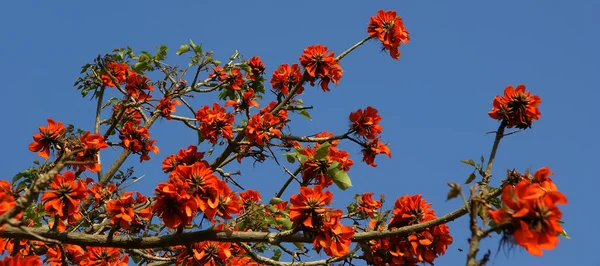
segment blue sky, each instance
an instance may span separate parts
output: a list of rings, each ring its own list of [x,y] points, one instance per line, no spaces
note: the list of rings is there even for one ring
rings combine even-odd
[[[178,46],[192,39],[224,61],[237,49],[248,58],[259,54],[266,64],[268,77],[280,63],[295,63],[305,46],[320,43],[339,53],[366,36],[367,20],[380,9],[395,9],[412,35],[410,43],[403,47],[400,61],[392,60],[375,41],[367,43],[342,61],[344,75],[339,85],[326,94],[318,88],[308,88],[303,98],[307,105],[314,105],[312,122],[299,117],[291,124],[297,134],[323,131],[346,132],[348,113],[369,105],[378,108],[383,118],[383,139],[391,143],[393,159],[377,158],[377,169],[363,164],[358,149],[351,145],[342,145],[352,154],[356,164],[349,173],[355,186],[344,193],[334,189],[336,207],[342,207],[353,194],[365,192],[386,193],[388,208],[396,197],[421,192],[440,216],[460,206],[460,201],[445,201],[448,182],[465,180],[471,170],[458,160],[488,156],[493,138],[483,133],[497,129],[497,122],[487,116],[493,97],[509,85],[523,84],[542,98],[541,119],[533,124],[533,129],[505,138],[501,143],[494,172],[496,182],[510,169],[521,171],[548,166],[555,174],[554,181],[570,201],[562,208],[566,228],[573,239],[561,241],[556,249],[545,252],[543,257],[534,257],[519,248],[508,255],[494,253],[492,265],[567,265],[576,257],[579,265],[600,265],[600,260],[593,254],[598,235],[592,223],[600,217],[590,203],[600,183],[591,168],[597,163],[599,146],[596,102],[599,97],[600,52],[597,48],[600,3],[593,1],[412,1],[345,1],[343,5],[332,1],[275,1],[253,2],[184,1],[169,4],[165,1],[37,2],[13,1],[0,8],[0,34],[3,40],[0,53],[4,100],[0,110],[5,116],[0,136],[3,148],[0,158],[5,163],[0,173],[0,178],[8,179],[38,158],[26,148],[32,136],[48,117],[86,129],[93,127],[94,104],[81,96],[72,86],[83,64],[118,47],[132,46],[135,50],[154,51],[154,47],[164,44],[171,48],[170,63],[186,64],[174,54]],[[138,174],[145,174],[144,182],[135,183],[131,189],[149,193],[157,183],[167,178],[160,170],[160,163],[164,157],[195,142],[195,134],[176,122],[161,120],[150,130],[162,152],[140,166],[136,155],[126,163],[135,166]],[[232,164],[228,170],[242,169],[241,185],[259,190],[267,200],[287,178],[282,170],[273,164],[255,167],[247,163],[243,165]],[[436,260],[437,265],[461,265],[467,255],[457,249],[467,249],[467,219],[461,219],[449,224],[455,240],[445,256]],[[499,238],[485,240],[485,247],[496,251]],[[199,103],[206,104],[217,98],[202,98]]]

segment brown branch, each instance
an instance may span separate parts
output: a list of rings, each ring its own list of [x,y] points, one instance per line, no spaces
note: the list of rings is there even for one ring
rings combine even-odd
[[[353,256],[353,254],[358,250],[356,249],[350,252],[346,255],[341,257],[333,257],[326,259],[316,261],[306,262],[293,261],[291,262],[282,262],[271,259],[260,255],[254,252],[249,245],[242,243],[238,243],[254,261],[264,264],[268,265],[279,266],[290,266],[294,265],[303,266],[331,265],[331,263],[344,260],[348,258]]]
[[[281,135],[280,139],[285,140],[292,140],[302,142],[313,142],[322,143],[327,141],[344,139],[348,137],[349,133],[345,133],[347,134],[333,136],[329,137],[318,137],[320,138],[315,137],[301,136],[285,135]]]

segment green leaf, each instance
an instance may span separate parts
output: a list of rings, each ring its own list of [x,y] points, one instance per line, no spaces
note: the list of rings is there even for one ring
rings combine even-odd
[[[190,47],[186,44],[182,44],[176,52],[176,55],[180,55],[185,53],[189,51],[190,51]]]
[[[340,169],[340,165],[338,162],[334,162],[329,168],[328,171],[328,175],[333,181],[340,189],[345,190],[352,186],[352,184],[350,178],[346,172]]]
[[[461,162],[472,166],[475,166],[475,164],[474,160],[470,159],[466,160],[461,160]]]
[[[298,250],[304,250],[304,243],[300,242],[293,242],[293,243],[296,247]]]
[[[270,258],[276,261],[280,261],[279,260],[282,254],[281,250],[277,249],[274,249],[273,253],[275,254]]]
[[[202,50],[201,45],[196,45],[190,38],[190,45],[195,52],[197,54],[201,54],[202,52]]]
[[[274,197],[270,199],[269,204],[275,205],[276,204],[283,202],[283,200],[282,199],[277,197]]]
[[[322,144],[316,149],[316,152],[314,156],[312,157],[316,160],[320,160],[324,159],[328,155],[331,145],[331,143],[327,142]]]
[[[571,238],[564,229],[563,229],[561,233],[560,232],[560,236],[564,237],[565,238],[570,240]]]
[[[302,164],[308,160],[309,158],[308,156],[298,153],[296,156],[296,157],[301,164]]]
[[[277,222],[282,225],[284,230],[288,230],[292,228],[293,224],[290,220],[289,218],[283,217],[278,219],[277,218]]]
[[[287,161],[292,164],[295,163],[296,153],[294,152],[295,153],[290,153],[282,154],[285,158],[286,156]]]
[[[457,183],[448,183],[448,185],[451,189],[448,191],[447,196],[447,200],[449,200],[455,198],[460,194],[462,189],[461,188]]]
[[[205,139],[205,138],[200,131],[197,131],[198,139],[198,144],[196,145],[200,145]]]
[[[302,110],[298,113],[302,116],[310,120],[312,120],[311,116],[310,115],[307,110],[303,109],[305,110]]]
[[[475,181],[476,176],[474,172],[472,172],[469,176],[465,182],[465,184],[470,184],[474,179]]]

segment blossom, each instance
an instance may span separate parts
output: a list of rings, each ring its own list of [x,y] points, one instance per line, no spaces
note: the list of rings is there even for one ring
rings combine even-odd
[[[360,212],[364,213],[368,216],[372,218],[374,217],[374,212],[382,206],[381,202],[377,200],[373,200],[372,197],[375,194],[371,192],[369,193],[363,193],[359,199],[358,200],[358,204],[357,211]]]
[[[197,151],[197,145],[189,145],[188,149],[182,149],[176,154],[171,155],[166,158],[165,159],[162,164],[162,168],[165,173],[171,172],[179,165],[191,165],[196,162],[200,162],[203,158],[205,153]]]
[[[82,260],[85,253],[83,249],[80,246],[67,244],[63,248],[66,252],[66,258],[70,263],[74,264],[78,264]],[[46,253],[46,258],[45,262],[50,264],[48,266],[63,266],[63,258],[61,249],[57,245],[52,247],[48,247]]]
[[[365,144],[365,146],[362,150],[363,156],[363,161],[369,165],[375,167],[378,165],[374,163],[375,156],[378,154],[384,154],[388,156],[388,158],[391,158],[391,153],[389,147],[385,144],[379,141],[379,137],[377,137],[377,138]]]
[[[165,117],[167,120],[171,120],[171,114],[176,111],[176,109],[175,105],[181,105],[180,101],[176,99],[172,100],[170,96],[166,96],[162,98],[161,98],[159,103],[156,108],[160,110],[161,110],[161,116]]]
[[[143,102],[151,99],[151,95],[143,90],[154,91],[154,87],[146,76],[136,74],[129,77],[126,82],[126,87],[127,95],[134,99],[138,102]]]
[[[515,242],[523,247],[533,255],[542,256],[542,249],[551,250],[559,243],[558,237],[563,231],[560,220],[562,217],[562,213],[556,205],[568,203],[566,197],[560,192],[556,188],[552,181],[546,180],[540,183],[534,182],[528,179],[523,179],[513,186],[509,185],[504,188],[501,195],[502,207],[496,210],[488,210],[489,215],[495,223],[503,226],[505,233],[513,236]],[[548,173],[550,169],[543,169],[536,171],[540,177]]]
[[[352,112],[349,117],[351,124],[350,129],[354,131],[357,135],[362,136],[368,139],[375,139],[382,131],[382,126],[378,124],[381,120],[381,116],[378,114],[378,110],[370,106],[364,109],[366,110],[359,109],[355,112]]]
[[[394,208],[393,217],[388,226],[390,228],[396,227],[401,227],[411,225],[418,224],[422,222],[431,220],[435,219],[435,215],[433,210],[429,208],[432,203],[428,203],[423,199],[421,194],[416,194],[414,195],[408,195],[398,198],[395,202]]]
[[[281,133],[278,127],[281,121],[278,117],[268,113],[260,114],[260,113],[252,116],[247,125],[246,130],[246,134],[249,140],[250,141],[257,144],[257,145],[262,146],[270,140],[271,136],[281,137]]]
[[[212,68],[213,72],[213,74],[209,74],[208,77],[211,79],[215,79],[222,82],[226,79],[227,75],[227,73],[221,66],[217,66]]]
[[[522,129],[531,128],[533,120],[539,120],[541,113],[538,108],[541,101],[540,97],[536,95],[531,95],[530,91],[526,91],[526,86],[521,84],[516,89],[510,85],[505,88],[503,96],[497,95],[493,102],[493,109],[488,114],[491,118],[504,121],[508,128],[516,127]]]
[[[128,255],[121,256],[120,250],[118,248],[104,247],[90,247],[88,246],[82,260],[81,259],[80,265],[85,266],[105,265],[108,266],[127,266],[129,261]]]
[[[136,153],[140,153],[140,163],[144,160],[149,160],[150,158],[148,154],[151,151],[158,155],[159,151],[159,148],[153,144],[157,141],[155,140],[150,140],[150,135],[147,127],[137,125],[132,122],[128,122],[123,125],[119,137],[122,141],[122,146],[126,149]]]
[[[115,104],[112,109],[112,117],[122,117],[121,123],[124,124],[128,122],[132,122],[137,125],[141,124],[142,119],[142,115],[139,110],[133,107],[127,107],[123,110],[123,106],[120,104]]]
[[[12,209],[16,202],[10,185],[7,181],[3,180],[0,180],[0,215],[2,215],[11,209]]]
[[[255,56],[251,58],[250,58],[247,63],[251,70],[251,72],[247,74],[251,80],[255,80],[258,76],[263,75],[266,68],[259,56]]]
[[[314,228],[315,222],[320,222],[321,218],[320,215],[327,211],[330,208],[324,207],[329,204],[333,198],[333,194],[329,190],[323,191],[321,186],[316,185],[314,188],[302,187],[299,188],[300,194],[291,195],[290,201],[291,205],[289,215],[291,221],[303,225],[307,227]]]
[[[255,99],[255,94],[253,89],[249,88],[246,92],[244,92],[242,97],[241,99],[233,100],[228,100],[225,104],[225,106],[232,106],[235,110],[236,112],[240,112],[244,110],[249,110],[250,106],[257,108],[260,107],[258,103]]]
[[[29,145],[29,150],[33,152],[38,152],[39,156],[45,159],[48,159],[50,155],[50,145],[56,144],[57,140],[65,133],[65,129],[62,122],[55,122],[53,119],[49,118],[47,119],[48,125],[45,127],[39,127],[39,131],[40,133],[33,135],[34,142]]]
[[[96,172],[100,171],[101,167],[98,161],[98,152],[102,149],[108,148],[108,144],[104,141],[104,137],[99,134],[92,134],[91,135],[89,131],[80,137],[82,151],[79,152],[75,161],[80,162],[85,162],[90,164],[78,165],[78,170],[82,171],[86,169],[90,170],[92,172]]]
[[[281,94],[286,95],[288,94],[290,89],[297,85],[297,83],[301,81],[302,75],[299,65],[295,63],[291,66],[288,64],[283,64],[278,67],[274,72],[272,76],[270,81],[273,88],[274,89],[278,90]],[[298,85],[300,86],[296,93],[297,96],[302,93],[304,89],[303,85]]]
[[[244,192],[240,192],[240,198],[242,202],[246,205],[253,203],[257,203],[261,201],[260,194],[259,192],[251,189],[248,189]]]
[[[350,251],[349,247],[351,243],[351,239],[354,234],[354,230],[352,226],[343,226],[340,221],[342,214],[342,210],[336,210],[326,214],[323,220],[323,225],[319,230],[313,242],[318,253],[322,247],[328,256],[342,257]]]
[[[177,265],[186,266],[204,265],[208,266],[213,265],[227,265],[226,261],[232,256],[230,248],[231,243],[225,242],[204,241],[202,242],[192,244],[191,249],[192,252],[190,254],[188,249],[184,249],[177,257],[176,262]]]
[[[323,91],[329,91],[328,85],[331,80],[334,84],[338,84],[342,76],[343,72],[333,52],[328,51],[327,47],[320,44],[314,46],[310,46],[304,49],[303,53],[299,59],[309,76],[309,81],[311,82],[311,86],[314,86],[314,81],[317,79],[321,79],[321,87]]]
[[[42,262],[38,256],[29,256],[25,257],[15,256],[6,256],[8,257],[4,257],[4,259],[0,261],[0,266],[20,266],[24,265],[31,266],[41,266]]]
[[[220,106],[218,103],[214,103],[212,110],[209,106],[205,106],[198,110],[196,114],[196,118],[200,124],[200,130],[201,134],[213,144],[215,144],[219,135],[226,139],[230,139],[233,138],[233,130],[234,116],[231,114],[226,112],[225,108]]]
[[[229,74],[230,75],[226,76],[224,83],[225,82],[229,85],[228,87],[232,90],[238,91],[241,90],[241,86],[244,84],[244,80],[242,76],[241,71],[239,68],[235,68],[231,69]]]
[[[98,205],[102,202],[109,200],[112,196],[112,195],[117,189],[116,185],[113,183],[109,183],[109,184],[105,186],[99,183],[93,183],[91,187],[88,190],[88,194],[91,194],[95,204]]]
[[[395,11],[389,11],[379,10],[376,16],[371,17],[367,30],[370,37],[379,39],[382,42],[383,48],[389,50],[391,58],[399,59],[400,55],[399,47],[402,43],[406,44],[410,40],[409,33],[405,27],[401,18],[402,17],[397,16]]]
[[[167,227],[175,229],[181,226],[186,226],[191,224],[192,220],[198,211],[198,204],[195,198],[193,197],[185,191],[185,187],[177,184],[161,182],[155,189],[156,195],[156,201],[153,206],[153,211],[158,217],[162,218],[164,223]]]
[[[63,175],[59,174],[56,175],[53,181],[50,185],[50,190],[44,193],[41,198],[44,203],[44,208],[47,213],[58,216],[62,219],[72,216],[79,211],[79,205],[81,201],[86,199],[87,195],[87,191],[86,184],[80,180],[76,180],[75,172],[65,171]]]
[[[134,208],[136,205],[145,203],[148,199],[140,193],[136,193],[136,199],[133,198],[134,192],[126,192],[120,198],[108,201],[106,205],[107,214],[111,219],[111,224],[116,225],[123,229],[128,230],[130,226],[141,225],[141,219],[145,220],[149,219],[151,215],[151,211],[150,207],[140,210],[135,210]]]
[[[130,75],[131,76],[135,75],[135,73],[129,69],[129,65],[125,63],[109,62],[105,65],[108,71],[114,77],[118,84],[124,83]],[[113,82],[108,73],[104,72],[105,73],[101,73],[100,78],[102,81],[102,86],[115,87],[117,86]]]

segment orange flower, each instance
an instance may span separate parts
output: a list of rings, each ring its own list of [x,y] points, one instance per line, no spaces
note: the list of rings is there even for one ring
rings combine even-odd
[[[232,126],[234,122],[234,116],[231,114],[226,112],[225,108],[220,106],[218,103],[214,103],[211,110],[209,106],[205,106],[198,110],[196,114],[196,118],[200,124],[200,130],[201,134],[213,144],[215,144],[219,135],[226,139],[230,139],[234,137],[233,136]]]
[[[145,76],[136,74],[129,77],[126,82],[126,88],[128,96],[132,97],[138,102],[143,102],[151,99],[151,95],[143,90],[154,91],[154,88],[149,79]]]
[[[241,112],[245,110],[249,110],[250,106],[257,108],[260,107],[258,103],[255,99],[255,94],[253,89],[249,87],[248,91],[247,91],[243,93],[243,97],[240,99],[234,100],[228,100],[225,104],[225,106],[232,106],[235,110],[237,112]]]
[[[382,131],[382,126],[378,124],[381,120],[381,116],[378,114],[378,110],[370,106],[368,106],[365,110],[359,109],[355,112],[352,112],[349,117],[351,123],[350,129],[354,131],[357,135],[365,137],[368,139],[375,139]]]
[[[59,122],[57,123],[52,118],[47,118],[48,124],[46,127],[39,127],[39,131],[40,133],[33,135],[34,142],[29,145],[29,150],[33,152],[38,152],[39,156],[45,159],[48,159],[50,155],[50,145],[54,145],[58,139],[65,133],[65,129],[63,123]]]
[[[100,205],[100,202],[104,202],[108,200],[112,197],[112,195],[117,189],[116,185],[113,183],[108,184],[107,186],[103,186],[102,184],[98,183],[93,183],[91,187],[88,190],[88,194],[91,194],[93,198],[96,205]]]
[[[342,210],[336,210],[326,214],[323,220],[323,226],[322,226],[314,239],[313,243],[318,253],[322,247],[328,256],[341,257],[345,255],[350,251],[349,247],[351,243],[351,239],[354,234],[354,230],[352,226],[343,226],[340,221],[342,214]]]
[[[232,214],[239,214],[242,210],[241,202],[235,192],[230,191],[230,189],[226,182],[221,180],[217,180],[216,193],[217,191],[218,204],[216,208],[208,209],[205,211],[205,215],[214,223],[214,219],[210,219],[216,215],[225,219],[229,219],[233,218]]]
[[[258,266],[261,265],[251,259],[250,257],[246,256],[242,257],[232,257],[228,265],[233,266]]]
[[[406,44],[410,40],[409,33],[406,29],[401,18],[397,16],[395,11],[389,11],[379,10],[376,16],[371,17],[367,30],[371,38],[376,38],[381,41],[384,48],[390,51],[390,56],[395,59],[399,59],[400,55],[400,52],[398,48],[402,43]]]
[[[32,256],[24,257],[14,256],[16,257],[11,256],[7,256],[1,261],[0,262],[0,266],[41,266],[42,262],[38,256]]]
[[[128,230],[132,226],[141,225],[140,219],[148,220],[151,215],[151,211],[150,207],[140,210],[134,210],[135,205],[141,204],[146,202],[147,198],[140,193],[136,193],[136,199],[133,198],[134,192],[126,192],[119,199],[113,200],[108,201],[106,205],[107,214],[111,219],[111,225],[117,225],[121,228]]]
[[[156,108],[161,110],[161,116],[165,117],[167,120],[171,120],[171,114],[176,111],[176,109],[175,105],[181,105],[180,101],[176,99],[172,101],[170,96],[166,96],[162,98],[161,98],[159,103]]]
[[[224,82],[228,84],[230,89],[233,90],[237,91],[241,90],[241,86],[244,84],[244,80],[242,76],[242,74],[239,68],[235,68],[231,69],[230,74],[226,77]]]
[[[369,165],[375,167],[378,165],[374,163],[375,156],[378,154],[384,154],[388,156],[388,158],[391,158],[391,153],[389,147],[385,144],[379,141],[379,137],[377,137],[377,138],[365,144],[366,147],[362,150],[363,156],[363,161]]]
[[[541,183],[532,182],[528,179],[523,179],[514,186],[507,186],[503,189],[501,198],[503,204],[501,208],[497,210],[488,210],[490,216],[495,223],[505,226],[504,232],[507,234],[512,234],[516,243],[522,246],[533,255],[542,256],[542,249],[551,250],[557,245],[559,241],[558,237],[563,231],[560,221],[562,214],[556,204],[566,204],[567,200],[565,196],[556,190],[556,186],[550,181],[547,180]],[[541,176],[548,173],[549,169],[542,168],[535,173]]]
[[[142,118],[140,111],[132,107],[127,107],[124,111],[123,109],[123,114],[121,115],[122,119],[122,124],[124,124],[128,122],[132,122],[137,125],[141,124]],[[121,104],[117,104],[113,106],[112,111],[113,112],[112,117],[118,117],[122,107]]]
[[[158,217],[162,218],[166,226],[174,229],[180,226],[186,226],[191,224],[192,220],[198,212],[198,205],[196,200],[185,191],[185,187],[170,183],[165,183],[163,182],[158,185],[155,190],[156,194],[156,201],[153,206],[153,211]]]
[[[305,49],[299,59],[302,65],[309,75],[309,81],[311,82],[311,86],[314,86],[314,81],[317,79],[321,79],[321,87],[323,91],[329,91],[328,84],[330,80],[337,85],[342,75],[343,71],[334,56],[333,52],[328,51],[327,47],[320,44],[314,46],[310,46]]]
[[[128,64],[124,63],[108,62],[106,66],[108,70],[116,80],[120,84],[126,81],[129,76],[135,75],[135,72],[131,71]],[[102,73],[100,76],[103,86],[116,87],[112,80],[107,73]]]
[[[115,266],[127,266],[129,261],[128,255],[121,256],[120,250],[118,248],[102,247],[90,247],[88,246],[82,260],[81,259],[80,265],[85,266],[94,266],[98,265]]]
[[[222,82],[226,79],[227,75],[227,72],[220,66],[216,66],[218,67],[213,67],[213,74],[209,74],[208,77],[211,79],[215,79],[221,82]]]
[[[394,216],[387,227],[392,228],[396,228],[410,225],[419,224],[419,223],[435,219],[435,215],[433,210],[429,208],[431,205],[431,203],[426,203],[421,194],[417,194],[413,195],[408,195],[398,198],[395,202]]]
[[[530,91],[526,91],[526,85],[518,85],[516,89],[510,85],[505,88],[503,96],[496,96],[493,102],[493,109],[488,114],[491,118],[504,121],[508,128],[516,127],[522,129],[531,128],[533,120],[539,120],[541,113],[538,108],[541,101],[540,97],[536,95],[530,95]]]
[[[181,149],[176,155],[174,154],[169,156],[163,161],[162,166],[163,171],[166,173],[173,171],[178,165],[191,165],[202,160],[204,156],[205,152],[197,152],[197,146],[193,145],[190,145],[187,150]]]
[[[278,67],[274,72],[272,76],[270,81],[273,88],[280,91],[281,94],[286,95],[288,94],[290,89],[294,87],[299,82],[302,77],[299,65],[294,63],[291,67],[287,64],[283,64]],[[296,93],[296,95],[300,95],[303,91],[305,89],[301,86]]]
[[[269,113],[259,114],[254,115],[248,122],[246,129],[246,134],[249,140],[250,141],[257,144],[258,146],[262,146],[266,143],[268,143],[272,135],[277,137],[281,137],[281,133],[278,128],[281,121],[278,117]]]
[[[0,215],[2,215],[9,210],[15,205],[15,199],[13,195],[14,192],[12,191],[11,186],[8,182],[4,180],[0,180]]]
[[[246,73],[249,77],[253,81],[258,77],[263,74],[266,68],[262,61],[261,62],[260,56],[255,56],[251,58],[250,58],[247,63],[248,65],[251,69],[251,73]]]
[[[66,257],[69,262],[73,264],[78,264],[82,260],[85,253],[83,249],[80,246],[67,244],[63,246],[66,253]],[[58,246],[48,247],[46,254],[46,258],[45,262],[50,264],[48,266],[63,266],[63,258],[61,250]]]
[[[148,154],[151,151],[158,155],[159,151],[159,148],[153,144],[157,141],[155,140],[150,140],[150,135],[146,127],[137,125],[132,122],[128,122],[123,125],[119,138],[123,141],[122,144],[124,148],[131,151],[135,153],[140,153],[140,163],[144,160],[149,160],[150,158]]]
[[[202,210],[209,219],[213,218],[219,205],[218,177],[214,173],[210,166],[205,160],[200,162],[197,162],[190,166],[179,166],[170,174],[169,182],[179,186],[184,187],[187,194],[194,198],[199,209]]]
[[[333,198],[333,194],[328,190],[323,192],[322,187],[317,185],[313,188],[303,187],[299,187],[300,194],[291,195],[290,201],[291,205],[289,215],[291,221],[297,224],[301,224],[307,227],[314,228],[315,223],[320,223],[322,217],[320,216],[330,208],[323,207],[330,203]]]
[[[246,205],[253,203],[257,203],[261,201],[260,194],[259,192],[251,189],[247,189],[245,192],[241,192],[239,193],[240,195],[241,201]]]
[[[78,212],[80,201],[86,199],[87,193],[86,185],[80,180],[76,180],[76,177],[74,173],[69,171],[65,171],[64,176],[58,173],[50,185],[50,190],[43,194],[40,200],[44,202],[44,210],[51,215],[55,215],[63,219],[73,216],[77,212]]]
[[[372,218],[374,217],[374,212],[382,206],[381,202],[377,200],[373,200],[372,197],[375,194],[371,192],[369,193],[363,193],[361,197],[361,198],[358,199],[358,204],[357,211],[365,213],[368,216]]]
[[[176,262],[177,265],[186,266],[202,266],[223,265],[227,265],[227,260],[232,256],[230,248],[231,244],[232,243],[224,242],[203,241],[201,242],[192,244],[191,253],[189,253],[188,249],[184,249],[177,257]]]
[[[87,162],[91,164],[83,165],[78,165],[78,169],[83,172],[86,168],[92,172],[97,172],[101,170],[101,166],[98,162],[98,154],[99,150],[107,148],[108,144],[104,140],[103,136],[99,134],[92,134],[91,135],[89,131],[80,137],[80,143],[81,141],[83,151],[79,152],[75,161],[80,162]]]

